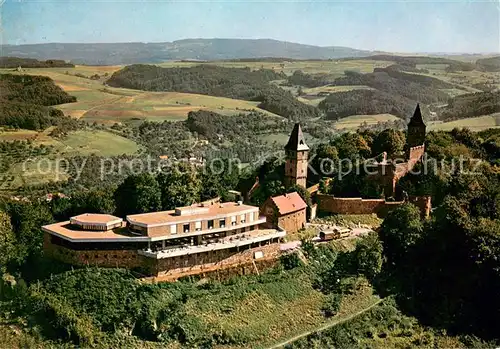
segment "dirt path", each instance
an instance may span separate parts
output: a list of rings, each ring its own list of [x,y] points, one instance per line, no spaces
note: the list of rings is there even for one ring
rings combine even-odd
[[[321,332],[327,329],[343,323],[348,321],[368,311],[377,305],[384,301],[384,299],[381,299],[367,307],[359,311],[348,316],[336,319],[317,328],[297,335],[287,340],[274,345],[267,348],[268,349],[272,349],[284,347],[286,345],[294,342],[300,339],[309,335],[317,332]]]

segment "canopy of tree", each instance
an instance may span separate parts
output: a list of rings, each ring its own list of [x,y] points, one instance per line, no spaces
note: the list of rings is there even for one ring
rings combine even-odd
[[[298,85],[311,88],[315,87],[324,86],[333,83],[335,80],[335,75],[327,74],[323,73],[317,74],[309,74],[305,73],[300,70],[296,70],[292,75],[287,78],[289,85]]]
[[[25,58],[13,57],[0,57],[0,68],[19,68],[17,67],[25,68],[40,68],[63,67],[74,67],[75,64],[67,63],[63,60],[52,60],[40,61],[36,59]]]
[[[284,79],[284,73],[277,73],[271,70],[263,69],[252,71],[248,68],[228,68],[209,65],[203,65],[187,68],[164,68],[148,65],[130,65],[113,74],[107,83],[111,86],[145,90],[150,91],[170,91],[194,93],[256,101],[260,102],[259,107],[282,116],[295,120],[319,116],[319,112],[317,108],[300,102],[288,92],[274,85],[268,83],[273,80]]]
[[[278,118],[273,118],[259,113],[241,114],[230,117],[208,111],[200,110],[187,113],[188,117],[186,121],[186,125],[191,132],[195,132],[199,135],[215,143],[220,140],[223,141],[230,140],[232,141],[238,138],[246,138],[250,135],[254,135],[263,131],[272,132],[277,132],[286,130],[287,123],[284,123],[282,119]]]
[[[500,304],[497,291],[500,284],[499,265],[498,258],[500,242],[500,175],[486,165],[481,171],[474,173],[456,173],[449,182],[446,198],[437,209],[431,222],[419,222],[418,211],[410,206],[402,207],[390,213],[382,225],[381,236],[388,263],[387,267],[393,278],[391,287],[397,286],[398,299],[404,308],[416,314],[423,322],[452,331],[471,333],[490,339],[498,337],[498,330],[491,320],[500,314]]]
[[[76,98],[67,94],[48,77],[39,76],[4,74],[0,74],[0,126],[6,126],[16,128],[22,128],[35,130],[44,129],[50,126],[59,124],[68,120],[61,111],[47,106],[75,102]]]

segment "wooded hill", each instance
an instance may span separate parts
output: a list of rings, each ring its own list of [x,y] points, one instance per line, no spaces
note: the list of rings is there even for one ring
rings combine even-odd
[[[463,95],[455,97],[449,100],[448,105],[441,110],[439,114],[441,120],[447,121],[472,117],[491,114],[500,112],[500,91],[495,92],[482,92]]]
[[[143,63],[157,63],[172,60],[192,59],[203,60],[218,60],[246,58],[273,57],[288,57],[292,59],[336,59],[346,57],[365,57],[374,52],[338,46],[322,47],[268,39],[215,39],[187,39],[170,42],[150,43],[131,42],[127,43],[60,43],[17,45],[2,45],[2,51],[4,55],[12,56],[21,55],[43,60],[54,58],[54,52],[58,52],[56,58],[70,61],[76,64],[99,65],[109,65]]]
[[[69,95],[65,92],[48,77],[25,75],[0,74],[0,126],[5,126],[15,128],[21,128],[33,130],[41,130],[53,125],[57,125],[62,119],[66,119],[62,111],[48,107],[54,105],[75,102],[77,98]]]
[[[478,69],[478,70],[490,72],[495,72],[500,71],[500,56],[496,56],[496,57],[485,58],[483,59],[479,59],[476,61],[476,65]]]
[[[337,86],[348,85],[365,85],[390,94],[399,95],[417,101],[428,104],[443,101],[447,101],[448,95],[444,92],[437,89],[442,88],[451,88],[451,85],[434,78],[430,77],[415,75],[392,70],[384,70],[380,69],[372,73],[362,74],[354,72],[347,72],[346,76],[336,79],[333,84]]]
[[[248,68],[228,68],[209,65],[203,65],[187,68],[165,68],[149,65],[132,65],[115,72],[107,82],[110,86],[144,90],[149,91],[167,91],[193,93],[261,102],[258,107],[293,120],[297,120],[319,116],[319,110],[313,106],[307,105],[299,101],[290,93],[276,86],[268,83],[273,80],[279,80],[287,77],[282,73],[277,73],[268,69],[261,69],[253,72]]]
[[[415,108],[415,102],[409,99],[396,94],[391,94],[376,90],[354,90],[350,91],[333,93],[327,96],[324,100],[319,103],[318,107],[326,113],[326,119],[337,120],[352,115],[367,115],[388,113],[403,118],[411,116]]]
[[[67,63],[63,60],[52,60],[40,61],[36,59],[25,58],[13,57],[0,57],[0,68],[19,68],[17,67],[25,68],[44,68],[67,67],[74,67],[74,64]]]
[[[412,114],[417,102],[428,104],[447,101],[450,97],[440,89],[454,88],[452,84],[429,76],[407,73],[402,70],[419,70],[410,66],[396,64],[385,68],[375,68],[373,73],[361,73],[350,71],[345,71],[345,76],[336,78],[328,74],[307,74],[297,70],[288,79],[288,84],[310,87],[316,87],[328,85],[333,86],[368,86],[373,90],[356,90],[332,93],[318,104],[318,108],[325,112],[327,118],[335,120],[352,115],[377,114],[389,113],[404,118]]]

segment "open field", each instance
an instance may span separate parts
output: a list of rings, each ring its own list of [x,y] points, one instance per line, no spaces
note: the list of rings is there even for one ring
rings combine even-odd
[[[309,95],[307,96],[300,96],[296,98],[303,103],[308,104],[314,106],[318,106],[326,97],[313,96]]]
[[[36,144],[36,145],[57,146],[58,142],[55,138],[51,137],[50,134],[53,130],[53,126],[41,132],[36,132],[38,131],[20,129],[18,130],[4,130],[0,129],[0,141],[30,140]]]
[[[131,96],[121,97],[91,108],[80,117],[85,121],[109,124],[133,120],[146,120],[153,121],[176,120],[186,120],[188,112],[202,109],[209,110],[225,115],[232,115],[245,112],[254,111],[258,111],[272,116],[276,115],[258,108],[257,109],[258,102],[254,102],[234,99],[195,94],[172,92],[150,92]]]
[[[374,125],[380,122],[394,121],[400,119],[392,114],[377,114],[375,115],[355,115],[340,119],[340,120],[332,124],[332,126],[339,130],[355,130],[360,127],[364,123],[370,125]]]
[[[269,133],[271,134],[266,134],[259,137],[264,141],[269,143],[273,143],[275,142],[280,146],[285,146],[289,140],[290,134],[282,133]],[[303,132],[305,138],[306,144],[311,145],[318,141],[317,140],[307,132]]]
[[[35,139],[40,135],[43,133],[35,131],[29,130],[6,130],[4,131],[0,130],[0,141],[9,141]]]
[[[448,131],[454,128],[468,128],[473,131],[481,131],[490,128],[500,128],[500,113],[490,115],[472,118],[468,118],[444,123],[440,122],[430,124],[429,127],[430,130],[439,130]]]
[[[72,132],[66,136],[61,138],[50,137],[49,133],[52,130],[48,129],[42,132],[28,130],[6,131],[0,131],[0,141],[30,140],[36,145],[42,144],[53,147],[55,153],[66,156],[83,155],[87,155],[94,154],[102,156],[113,156],[125,154],[134,154],[139,150],[139,146],[133,141],[123,137],[107,131],[83,130]]]
[[[327,73],[342,76],[345,70],[350,70],[364,73],[368,72],[372,72],[374,67],[385,67],[394,63],[392,62],[384,61],[366,60],[360,59],[358,60],[350,60],[342,61],[338,60],[324,61],[310,61],[274,62],[257,62],[219,61],[203,63],[189,62],[179,62],[175,61],[158,64],[158,66],[165,67],[187,67],[202,64],[209,64],[226,67],[240,68],[249,67],[252,69],[272,69],[276,71],[281,71],[290,76],[295,70],[301,70],[306,73]]]
[[[336,86],[326,85],[322,86],[313,88],[303,88],[302,91],[306,94],[301,96],[297,97],[298,100],[309,105],[318,106],[320,102],[327,97],[321,94],[325,94],[350,91],[355,90],[373,89],[371,87],[362,85],[342,86]],[[293,87],[292,90],[297,91],[297,87]]]
[[[454,84],[464,90],[460,93],[465,93],[482,92],[472,85],[483,83],[490,84],[497,89],[500,88],[500,72],[483,72],[474,70],[464,72],[460,71],[454,72],[446,72],[447,64],[424,64],[422,65],[417,65],[417,69],[427,69],[428,73],[425,74],[421,73],[417,73],[420,75],[424,75],[440,79],[446,82]]]
[[[362,85],[355,85],[335,86],[325,85],[327,86],[323,86],[312,88],[304,88],[302,91],[308,95],[316,95],[321,92],[328,93],[344,92],[348,91],[364,89],[374,89],[370,87]]]
[[[102,156],[113,156],[125,154],[134,154],[141,148],[133,141],[106,131],[76,131],[63,138],[60,142],[63,146],[62,153],[64,155],[89,155],[94,154]]]

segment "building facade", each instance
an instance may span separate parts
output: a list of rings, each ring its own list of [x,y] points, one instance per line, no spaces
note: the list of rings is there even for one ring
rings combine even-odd
[[[423,120],[419,105],[417,104],[415,111],[408,124],[407,129],[407,136],[405,148],[405,162],[394,161],[387,158],[387,153],[384,152],[381,160],[365,164],[370,168],[370,177],[384,188],[384,193],[385,197],[396,197],[401,196],[401,193],[396,193],[396,186],[399,180],[412,170],[415,166],[423,158],[425,151],[426,126]]]
[[[294,233],[305,227],[306,221],[306,213],[307,205],[296,191],[292,193],[288,193],[280,196],[272,197],[266,200],[261,209],[262,214],[266,216],[266,221],[268,227],[285,229],[288,233]]]
[[[279,243],[287,233],[282,229],[262,228],[267,219],[260,215],[257,207],[232,202],[226,203],[211,202],[184,207],[169,211],[147,213],[127,216],[125,222],[117,217],[106,215],[87,214],[74,217],[68,221],[44,226],[45,237],[44,250],[47,255],[72,264],[130,268],[145,276],[152,276],[164,280],[174,280],[181,276],[193,275],[246,264],[253,264],[257,260],[275,259],[279,253]]]
[[[305,142],[305,139],[299,123],[296,123],[288,141],[285,147],[286,160],[285,165],[285,187],[291,187],[295,185],[299,185],[305,188],[307,183],[308,158],[309,148]]]

